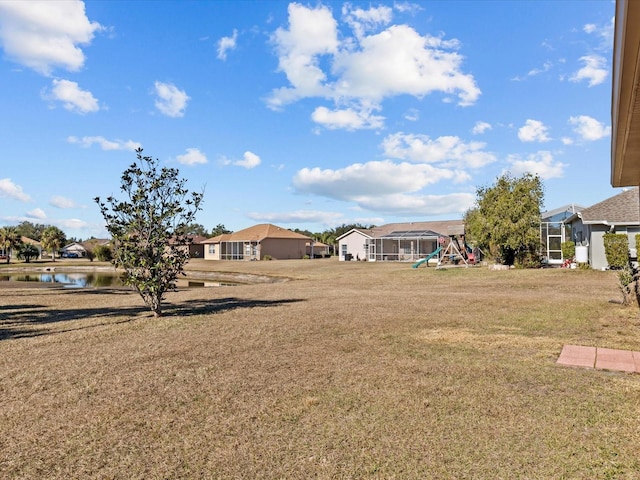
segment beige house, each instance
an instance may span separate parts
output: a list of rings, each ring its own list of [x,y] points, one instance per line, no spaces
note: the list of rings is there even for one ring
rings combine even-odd
[[[275,259],[302,259],[307,253],[307,244],[313,240],[306,236],[272,224],[260,224],[231,234],[223,234],[203,241],[204,249],[204,259],[209,260],[264,260],[265,257]]]

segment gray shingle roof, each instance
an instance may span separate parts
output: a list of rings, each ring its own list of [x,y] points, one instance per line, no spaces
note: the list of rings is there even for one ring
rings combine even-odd
[[[583,210],[580,215],[584,223],[630,224],[633,225],[640,225],[640,211],[639,188],[632,188],[619,194],[609,198]]]

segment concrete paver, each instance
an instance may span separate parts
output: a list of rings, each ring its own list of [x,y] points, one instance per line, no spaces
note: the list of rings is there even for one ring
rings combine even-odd
[[[560,365],[569,366],[593,368],[606,370],[619,371],[634,373],[640,373],[640,352],[594,347],[570,345],[565,345],[556,363]]]
[[[596,347],[591,347],[571,345],[565,345],[563,348],[559,358],[558,358],[557,363],[562,365],[594,368],[596,359]]]

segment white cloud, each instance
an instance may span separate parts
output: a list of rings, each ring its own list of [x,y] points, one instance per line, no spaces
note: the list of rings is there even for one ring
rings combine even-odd
[[[462,57],[455,50],[459,46],[456,40],[446,41],[439,37],[423,36],[406,25],[393,25],[377,33],[368,33],[390,23],[391,11],[385,7],[373,8],[366,10],[345,6],[344,17],[356,32],[356,38],[339,39],[337,22],[328,6],[309,8],[293,2],[289,6],[289,24],[287,29],[279,27],[272,37],[279,59],[279,69],[286,74],[289,85],[273,90],[267,101],[269,107],[276,110],[304,98],[322,98],[336,101],[336,107],[333,111],[325,107],[318,107],[311,117],[329,128],[379,128],[371,126],[383,121],[383,117],[373,117],[375,122],[360,120],[369,119],[370,111],[379,110],[385,98],[398,95],[410,95],[420,98],[434,92],[457,96],[459,105],[472,105],[481,93],[472,75],[461,72]],[[337,118],[327,118],[333,112]],[[349,113],[350,119],[345,120],[344,115]]]
[[[66,219],[54,220],[50,222],[58,226],[62,229],[86,229],[92,227],[88,222],[78,219],[73,218],[71,219]]]
[[[433,140],[426,135],[406,134],[401,132],[386,136],[381,145],[385,155],[396,159],[407,160],[418,163],[437,163],[445,167],[455,167],[460,168],[464,167],[479,168],[496,161],[495,156],[491,153],[484,151],[486,144],[482,142],[472,142],[466,143],[456,136],[443,136]]]
[[[43,94],[43,98],[62,102],[64,108],[69,111],[82,114],[98,111],[100,108],[97,100],[90,91],[82,90],[77,83],[72,81],[54,79],[52,82],[52,87],[50,92]]]
[[[155,105],[158,110],[165,115],[171,117],[183,117],[188,102],[190,98],[185,91],[179,89],[173,84],[156,81],[154,85],[157,98],[155,102]]]
[[[416,195],[398,194],[383,196],[375,196],[366,198],[359,202],[361,207],[383,213],[393,215],[418,216],[429,216],[461,214],[473,206],[475,199],[475,194],[461,192],[444,195]]]
[[[196,148],[187,148],[185,154],[179,155],[176,157],[177,161],[181,164],[188,165],[206,164],[208,161],[206,155]]]
[[[579,82],[587,79],[589,88],[590,87],[598,85],[604,82],[608,74],[607,62],[604,56],[597,55],[588,55],[580,58],[580,61],[585,65],[572,75],[569,80],[573,82]]]
[[[492,129],[492,125],[486,122],[482,121],[477,121],[472,130],[473,135],[484,134],[487,130],[491,130]]]
[[[511,165],[510,172],[517,176],[527,173],[537,174],[542,179],[561,178],[564,174],[564,169],[568,165],[554,160],[552,153],[548,151],[539,151],[523,158],[518,155],[509,155],[508,161]]]
[[[334,110],[330,110],[322,106],[317,108],[312,114],[313,121],[329,129],[344,129],[348,130],[367,129],[377,129],[382,128],[384,121],[384,117],[375,115],[372,115],[371,111],[359,110],[357,111],[351,108]]]
[[[293,187],[300,193],[312,194],[337,200],[353,202],[361,208],[383,213],[414,215],[435,215],[449,213],[460,213],[467,209],[474,201],[474,195],[463,193],[445,196],[427,195],[419,193],[423,188],[442,180],[456,181],[459,175],[466,181],[471,178],[463,172],[438,168],[428,164],[398,163],[387,160],[370,162],[363,164],[354,164],[342,169],[304,168],[298,171],[293,179]]]
[[[21,186],[17,185],[12,182],[10,178],[0,179],[0,198],[10,198],[24,202],[28,202],[31,201],[31,197],[24,192]]]
[[[246,151],[243,156],[243,160],[231,160],[223,157],[221,160],[224,165],[233,165],[241,167],[248,169],[252,169],[256,167],[261,164],[261,160],[259,156],[249,151]]]
[[[247,217],[255,221],[280,224],[320,223],[324,225],[333,226],[338,225],[344,222],[344,217],[342,213],[336,212],[305,210],[300,210],[296,211],[275,213],[277,212],[264,213],[252,212],[247,214]]]
[[[238,33],[235,28],[231,37],[222,37],[218,42],[217,58],[221,60],[226,60],[227,56],[227,51],[236,49],[236,44]]]
[[[594,118],[585,115],[571,116],[568,123],[575,126],[574,131],[580,136],[582,140],[589,141],[594,141],[609,136],[611,133],[611,127],[605,125]]]
[[[481,93],[472,76],[459,71],[463,57],[453,50],[459,46],[455,40],[445,41],[438,37],[422,36],[407,25],[394,25],[380,33],[363,38],[360,42],[358,50],[341,52],[335,59],[333,68],[340,75],[335,92],[341,97],[353,97],[379,101],[386,97],[405,94],[421,97],[437,91],[450,95],[458,95],[459,105],[466,106],[474,103]]]
[[[564,145],[571,145],[575,142],[569,137],[562,137],[561,140]]]
[[[615,17],[612,17],[608,22],[603,25],[587,24],[583,27],[583,31],[588,34],[594,34],[600,39],[601,43],[599,49],[607,51],[611,50],[613,46],[613,40],[615,24]]]
[[[26,213],[26,216],[30,218],[42,220],[47,218],[47,217],[46,213],[40,208],[36,208]]]
[[[75,202],[68,198],[61,196],[54,196],[49,200],[49,204],[57,208],[66,209],[75,208],[76,206]]]
[[[428,164],[396,163],[389,160],[368,162],[363,164],[357,163],[341,169],[303,168],[296,173],[293,180],[293,186],[297,191],[342,200],[356,201],[366,196],[386,195],[404,192],[416,192],[426,186],[445,179],[454,180],[457,172],[451,170],[438,168]]]
[[[84,65],[85,55],[79,46],[90,44],[95,32],[103,29],[99,23],[90,21],[86,16],[84,2],[73,0],[64,2],[44,0],[32,0],[28,1],[0,1],[0,40],[7,56],[13,60],[44,75],[49,75],[56,66],[72,71],[77,71]]]
[[[419,112],[417,109],[411,108],[404,114],[404,118],[409,121],[413,121],[414,122],[419,120],[420,116]]]
[[[548,128],[542,122],[537,120],[527,119],[524,126],[519,129],[518,134],[518,138],[523,142],[547,142],[551,140],[548,134]]]
[[[372,7],[366,10],[359,8],[355,8],[349,2],[343,6],[342,11],[343,17],[346,23],[350,26],[357,38],[362,38],[366,32],[374,30],[380,26],[386,25],[390,23],[392,19],[393,12],[391,8],[386,6]]]
[[[536,76],[540,74],[544,73],[548,71],[552,68],[553,64],[553,63],[549,61],[545,61],[547,62],[544,62],[543,66],[539,68],[535,68],[531,70],[527,73],[527,76]]]
[[[131,140],[126,141],[118,140],[108,140],[101,136],[85,136],[81,138],[70,136],[67,139],[68,142],[74,144],[78,144],[85,148],[89,148],[94,144],[98,144],[102,150],[108,151],[115,150],[129,150],[134,151],[142,146],[139,142],[135,142]]]

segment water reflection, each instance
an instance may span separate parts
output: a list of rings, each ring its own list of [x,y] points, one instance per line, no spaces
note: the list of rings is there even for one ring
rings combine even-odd
[[[101,272],[92,272],[90,273],[39,273],[0,275],[0,281],[37,282],[58,284],[63,287],[72,288],[99,287],[119,287],[125,285],[120,275]],[[237,285],[237,283],[225,281],[209,281],[199,280],[179,279],[176,286],[180,288],[199,287],[211,287],[232,286]]]
[[[120,276],[115,274],[93,273],[40,273],[0,275],[0,281],[37,282],[58,284],[62,286],[71,288],[98,287],[112,287],[123,286],[124,284]]]

